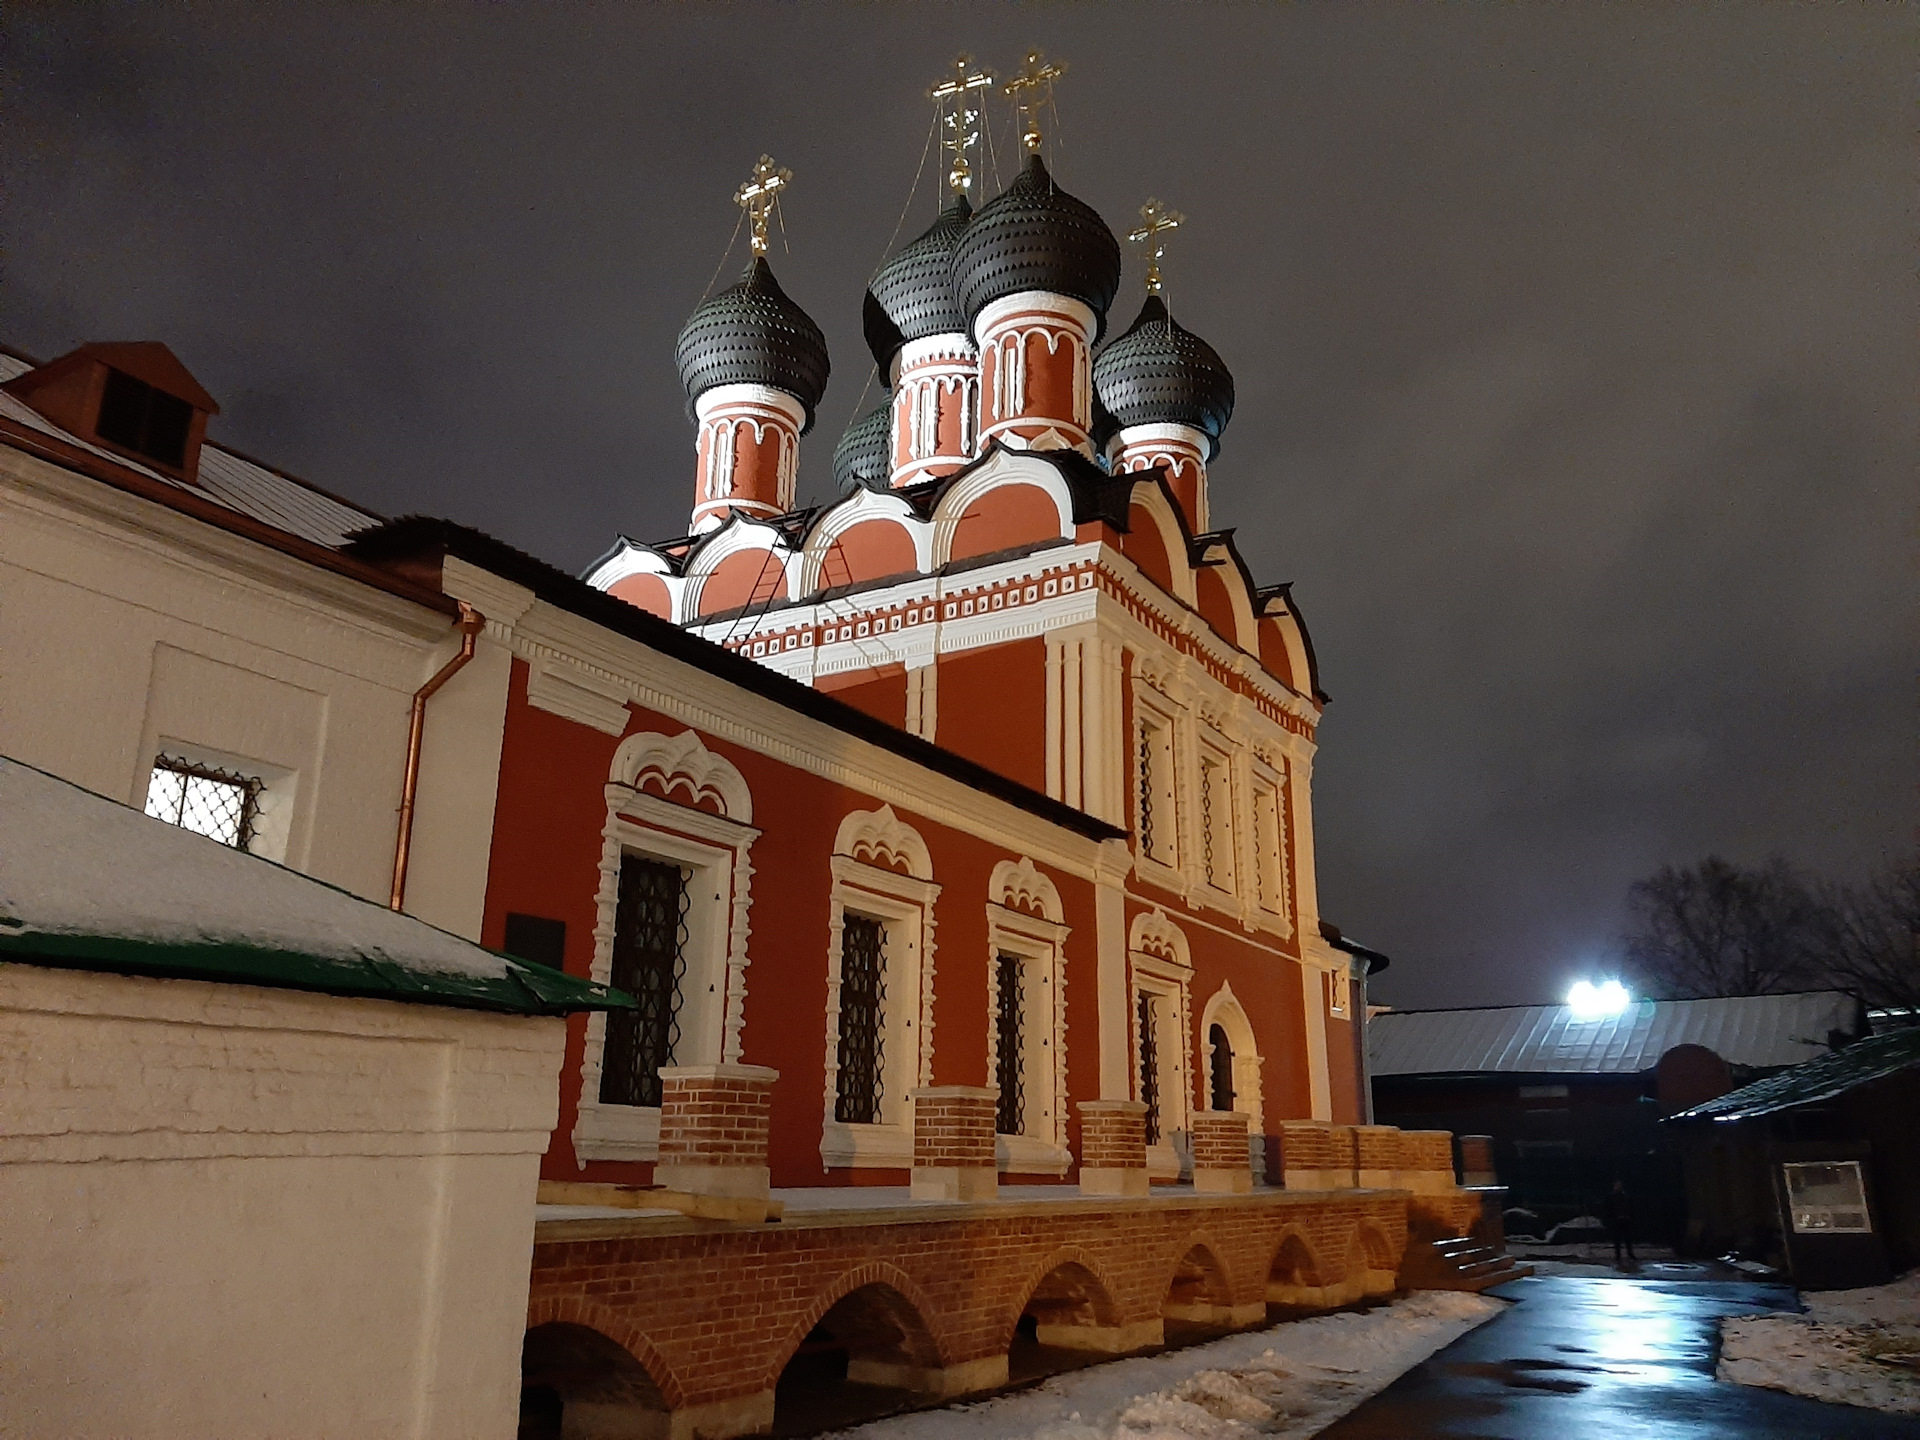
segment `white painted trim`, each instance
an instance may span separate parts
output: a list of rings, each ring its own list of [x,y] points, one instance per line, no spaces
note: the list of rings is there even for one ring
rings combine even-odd
[[[659,781],[669,800],[677,790],[685,790],[689,798],[683,803],[696,808],[704,798],[718,803],[725,818],[750,825],[753,813],[752,795],[740,771],[729,761],[709,750],[695,731],[689,730],[672,737],[656,732],[638,732],[622,741],[611,760],[609,780],[637,791],[649,777]]]
[[[1034,1158],[1029,1148],[1039,1144],[1064,1153],[1067,1142],[1067,1033],[1065,944],[1071,930],[1056,919],[1039,917],[991,899],[986,907],[988,938],[986,1071],[990,1085],[998,1080],[999,955],[1003,952],[1020,956],[1027,971],[1022,1019],[1022,1070],[1026,1082],[1021,1135],[999,1137],[1013,1147],[1001,1146],[1003,1154]],[[1004,861],[995,870],[989,897],[1012,894],[1000,884],[1003,871],[1014,868]],[[1058,911],[1058,893],[1053,894],[1054,908]]]

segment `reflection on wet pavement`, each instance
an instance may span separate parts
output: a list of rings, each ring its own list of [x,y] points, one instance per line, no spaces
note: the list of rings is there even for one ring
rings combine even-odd
[[[1701,1440],[1707,1437],[1779,1437],[1783,1440],[1920,1440],[1920,1421],[1721,1382],[1714,1375],[1720,1317],[1800,1308],[1791,1287],[1746,1283],[1559,1276],[1520,1280],[1490,1293],[1515,1302],[1509,1311],[1443,1349],[1328,1430],[1321,1440],[1536,1440],[1582,1440],[1590,1435],[1620,1440]]]

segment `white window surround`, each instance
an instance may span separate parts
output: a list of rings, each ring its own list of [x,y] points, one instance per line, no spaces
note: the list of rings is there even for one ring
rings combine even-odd
[[[909,1168],[913,1157],[912,1090],[931,1084],[935,904],[941,888],[931,878],[931,857],[923,838],[885,805],[875,811],[855,812],[841,820],[832,857],[827,967],[821,1160],[824,1168]],[[838,1083],[839,1005],[844,917],[849,912],[881,921],[886,930],[886,991],[882,1022],[881,1122],[851,1125],[834,1118]],[[888,867],[905,864],[908,874]]]
[[[1247,1114],[1251,1163],[1256,1183],[1264,1180],[1265,1152],[1262,1077],[1263,1063],[1249,1019],[1229,983],[1225,981],[1204,1005],[1198,1030],[1206,1060],[1205,1071],[1210,1089],[1212,1055],[1210,1038],[1212,1026],[1219,1025],[1225,1032],[1232,1051],[1235,1112]]]
[[[1192,968],[1186,936],[1157,908],[1136,916],[1129,931],[1130,1016],[1137,1015],[1140,995],[1151,995],[1163,1002],[1155,1006],[1160,1143],[1148,1147],[1148,1171],[1154,1178],[1173,1178],[1190,1169],[1189,1117],[1193,1090],[1191,990]],[[1135,1048],[1131,1066],[1134,1099],[1139,1099],[1139,1055]]]
[[[1132,804],[1134,812],[1136,872],[1143,880],[1184,895],[1188,881],[1179,864],[1184,851],[1181,794],[1181,726],[1176,708],[1162,693],[1136,679],[1134,686],[1134,720],[1128,770],[1132,778]],[[1154,844],[1150,854],[1139,836],[1139,808],[1142,792],[1150,790],[1154,808]],[[1147,753],[1152,774],[1142,774],[1143,750]]]
[[[1282,929],[1282,934],[1291,934],[1290,916],[1289,849],[1287,842],[1285,779],[1273,768],[1257,760],[1252,767],[1252,810],[1250,835],[1256,872],[1255,899],[1260,910]]]
[[[246,853],[284,864],[299,790],[298,771],[161,734],[138,782],[139,798],[135,806],[144,810],[154,766],[162,756],[260,782],[255,796],[252,832]]]
[[[1236,849],[1243,826],[1238,823],[1237,812],[1240,788],[1236,781],[1234,753],[1222,736],[1208,728],[1198,741],[1198,762],[1196,766],[1196,827],[1199,831],[1200,881],[1224,895],[1236,894],[1236,878],[1239,867]]]
[[[998,1065],[999,954],[1020,955],[1024,971],[1023,1038],[1023,1134],[996,1136],[997,1169],[1008,1173],[1065,1175],[1072,1161],[1067,1144],[1065,967],[1064,946],[1071,931],[1062,921],[1063,910],[1056,886],[1024,855],[1018,862],[1001,861],[990,878],[987,914],[989,963],[987,967],[988,1041],[987,1074],[991,1085]]]
[[[631,853],[677,865],[689,874],[679,1040],[670,1061],[676,1064],[737,1063],[740,1059],[750,928],[751,845],[761,832],[751,826],[751,796],[738,770],[706,748],[693,731],[674,737],[648,732],[628,737],[616,751],[605,792],[608,813],[603,832],[592,977],[610,984],[622,859]],[[604,1011],[589,1016],[581,1066],[581,1092],[573,1139],[576,1160],[652,1161],[658,1156],[659,1108],[603,1104],[598,1100],[607,1021]],[[702,801],[720,805],[723,815],[690,807]],[[641,790],[656,783],[672,800]]]
[[[1325,971],[1328,1014],[1344,1018],[1348,1016],[1351,1008],[1351,976],[1344,968]]]

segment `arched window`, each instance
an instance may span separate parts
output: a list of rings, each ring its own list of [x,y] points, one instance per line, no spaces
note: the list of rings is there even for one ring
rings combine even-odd
[[[1232,1112],[1235,1107],[1235,1096],[1233,1066],[1234,1058],[1230,1042],[1225,1029],[1217,1023],[1209,1027],[1208,1039],[1210,1054],[1210,1109],[1219,1112]]]

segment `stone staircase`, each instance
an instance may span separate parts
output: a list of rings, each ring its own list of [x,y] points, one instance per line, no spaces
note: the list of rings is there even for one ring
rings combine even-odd
[[[1432,1239],[1409,1238],[1399,1274],[1400,1285],[1407,1289],[1456,1290],[1478,1292],[1533,1274],[1533,1268],[1471,1237]]]

